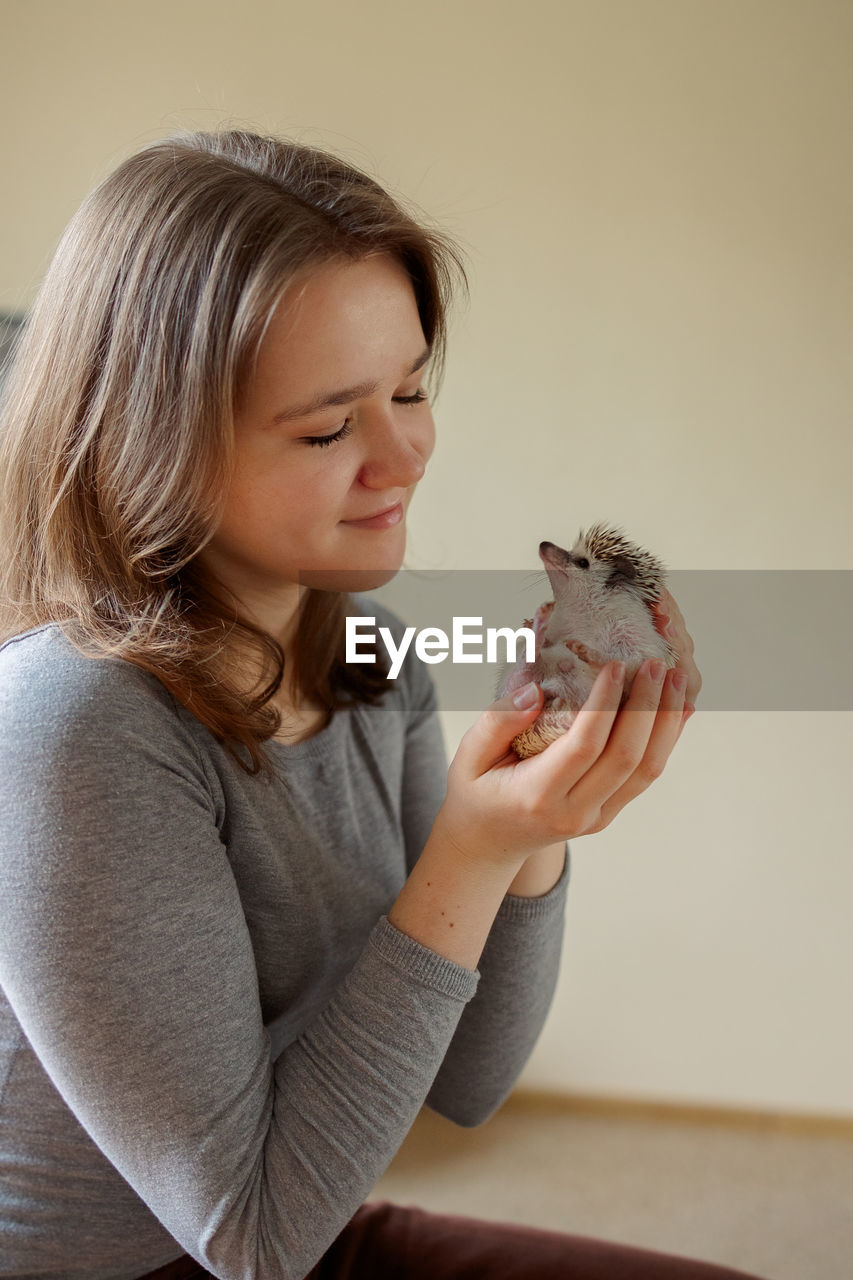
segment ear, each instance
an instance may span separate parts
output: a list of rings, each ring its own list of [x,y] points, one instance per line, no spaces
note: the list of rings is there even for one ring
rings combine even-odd
[[[628,557],[617,555],[610,562],[610,573],[605,585],[609,588],[615,588],[634,582],[637,576],[635,567]]]

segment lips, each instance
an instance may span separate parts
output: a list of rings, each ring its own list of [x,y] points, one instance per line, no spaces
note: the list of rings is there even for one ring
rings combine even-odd
[[[403,519],[403,512],[402,499],[398,502],[377,512],[372,515],[353,520],[344,521],[345,524],[363,528],[384,528],[394,526]]]
[[[390,506],[382,509],[376,512],[371,515],[360,517],[352,521],[347,521],[347,523],[360,523],[386,515],[395,510],[400,504],[400,500]]]

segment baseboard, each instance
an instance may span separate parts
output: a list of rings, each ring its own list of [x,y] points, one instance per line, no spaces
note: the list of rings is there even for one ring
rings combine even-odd
[[[754,1130],[798,1132],[804,1134],[853,1138],[853,1116],[837,1114],[769,1110],[609,1096],[558,1092],[523,1087],[513,1092],[504,1106],[509,1109],[556,1113],[560,1115],[596,1115],[625,1119],[630,1118],[662,1123],[686,1123],[695,1125],[724,1126]]]

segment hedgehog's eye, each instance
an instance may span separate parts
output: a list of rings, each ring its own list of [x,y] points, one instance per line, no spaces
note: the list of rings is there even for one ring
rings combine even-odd
[[[583,569],[588,569],[590,564],[589,560],[584,557],[580,557],[575,560],[575,562],[578,566]]]

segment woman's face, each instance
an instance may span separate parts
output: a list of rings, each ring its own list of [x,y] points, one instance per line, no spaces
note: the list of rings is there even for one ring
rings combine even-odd
[[[295,583],[331,590],[366,590],[388,581],[401,566],[405,548],[405,521],[409,502],[434,447],[434,423],[421,385],[428,351],[410,279],[399,262],[386,254],[351,262],[331,262],[315,270],[283,297],[263,338],[254,378],[235,419],[236,467],[220,527],[197,559],[258,613],[291,599]]]

